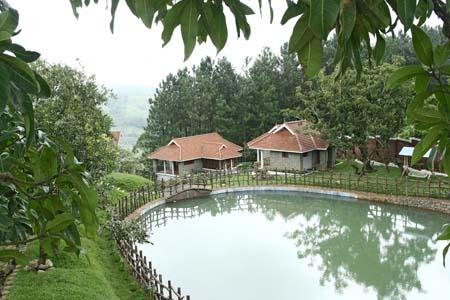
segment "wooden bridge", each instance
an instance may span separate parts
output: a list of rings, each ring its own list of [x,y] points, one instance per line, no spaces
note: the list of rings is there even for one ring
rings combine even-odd
[[[134,220],[141,216],[146,211],[161,204],[180,201],[209,195],[212,190],[205,185],[177,183],[166,187],[162,186],[159,190],[157,187],[153,189],[147,188],[149,189],[142,188],[126,197],[119,201],[116,209],[119,219],[127,221]]]

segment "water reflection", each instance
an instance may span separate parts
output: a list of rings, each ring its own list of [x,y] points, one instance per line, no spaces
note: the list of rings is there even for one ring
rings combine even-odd
[[[320,282],[322,286],[332,285],[337,293],[343,293],[347,287],[357,285],[375,294],[378,299],[405,299],[410,291],[425,293],[418,271],[421,266],[428,264],[435,260],[437,248],[430,239],[445,220],[444,216],[400,207],[376,205],[364,202],[340,200],[308,194],[276,193],[237,193],[215,196],[211,198],[174,203],[151,210],[141,220],[150,231],[180,219],[188,219],[209,216],[215,217],[243,212],[252,214],[256,213],[263,214],[269,222],[281,217],[284,222],[292,222],[293,226],[284,234],[284,238],[292,240],[296,247],[298,259],[320,272]]]

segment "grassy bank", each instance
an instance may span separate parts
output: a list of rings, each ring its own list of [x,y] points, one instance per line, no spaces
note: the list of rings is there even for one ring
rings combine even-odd
[[[47,299],[99,300],[108,299],[146,299],[143,292],[128,272],[126,265],[121,260],[119,254],[114,244],[109,238],[108,232],[102,231],[95,240],[81,239],[87,255],[82,255],[78,258],[72,254],[62,252],[56,256],[50,257],[56,268],[43,273],[30,272],[23,269],[19,270],[8,298],[12,300]],[[115,173],[110,175],[114,182],[107,193],[110,199],[116,199],[112,196],[119,190],[126,193],[135,188],[138,183],[148,183],[147,179],[133,175]],[[27,247],[26,254],[31,257],[37,257],[38,246],[35,242]],[[103,224],[105,214],[102,210],[98,213]]]

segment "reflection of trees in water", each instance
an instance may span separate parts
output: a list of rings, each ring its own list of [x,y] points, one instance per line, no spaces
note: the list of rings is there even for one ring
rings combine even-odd
[[[351,203],[352,209],[347,205],[334,205],[332,209],[324,203],[318,206],[304,206],[303,211],[306,221],[299,224],[299,228],[288,234],[288,238],[295,240],[299,259],[308,259],[311,265],[316,264],[322,273],[320,283],[333,282],[337,291],[343,291],[350,282],[354,282],[377,293],[378,299],[406,299],[406,292],[414,290],[422,291],[421,283],[417,273],[419,266],[430,262],[434,259],[436,251],[427,244],[437,227],[429,223],[430,216],[426,217],[407,211],[401,212],[393,208],[361,203]]]
[[[322,272],[320,284],[333,283],[336,290],[341,293],[352,281],[368,289],[373,289],[380,299],[406,299],[405,293],[414,290],[423,291],[417,272],[420,265],[430,263],[434,258],[437,251],[428,244],[431,236],[439,229],[439,221],[432,221],[429,213],[395,207],[374,205],[363,202],[346,202],[326,199],[320,196],[300,195],[264,192],[266,193],[239,193],[214,196],[214,201],[192,200],[170,204],[152,210],[142,219],[149,229],[155,226],[163,226],[170,220],[180,218],[194,218],[205,214],[215,216],[241,211],[246,212],[261,212],[269,221],[278,216],[288,220],[298,216],[298,229],[285,234],[288,238],[294,240],[298,249],[298,257],[307,261],[311,267],[315,265]]]

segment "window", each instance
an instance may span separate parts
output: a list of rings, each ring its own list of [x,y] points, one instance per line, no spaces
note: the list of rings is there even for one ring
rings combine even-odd
[[[304,157],[307,157],[308,156],[308,152],[304,153],[302,153],[303,158]]]
[[[282,157],[284,158],[288,158],[289,157],[289,153],[287,152],[282,152]]]

